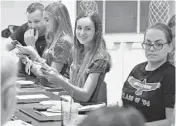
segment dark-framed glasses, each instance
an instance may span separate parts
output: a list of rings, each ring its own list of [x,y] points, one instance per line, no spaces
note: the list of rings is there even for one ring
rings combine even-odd
[[[169,44],[167,43],[156,43],[152,44],[147,42],[143,42],[142,44],[142,48],[146,50],[150,50],[153,45],[153,48],[156,50],[161,50],[165,44]]]

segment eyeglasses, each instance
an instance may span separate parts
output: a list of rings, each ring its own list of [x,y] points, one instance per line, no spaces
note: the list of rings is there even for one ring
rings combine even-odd
[[[143,42],[142,45],[143,49],[148,50],[150,50],[153,45],[153,48],[156,50],[161,50],[165,44],[169,44],[167,43],[158,43],[150,44],[152,43]]]

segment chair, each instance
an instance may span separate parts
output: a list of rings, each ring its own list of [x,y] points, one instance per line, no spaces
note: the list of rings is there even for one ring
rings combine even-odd
[[[7,38],[19,28],[19,26],[13,25],[9,25],[8,28],[5,29],[1,31],[1,37]]]

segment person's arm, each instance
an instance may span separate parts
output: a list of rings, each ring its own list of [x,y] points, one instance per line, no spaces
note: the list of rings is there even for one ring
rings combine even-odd
[[[162,120],[156,121],[145,123],[145,126],[170,126],[170,120],[172,116],[174,109],[172,108],[166,108],[166,119]]]
[[[71,96],[73,94],[74,99],[79,100],[77,101],[87,102],[90,98],[97,85],[98,80],[100,75],[100,73],[93,73],[89,74],[87,79],[83,88],[78,88],[80,87],[75,86],[72,84],[65,78],[61,75],[57,74],[56,73],[54,78],[49,75],[51,74],[47,74],[49,73],[43,71],[45,75],[46,79],[47,77],[49,81],[50,82],[61,85]]]
[[[61,63],[52,62],[51,67],[56,68],[59,73],[61,72],[64,66],[64,63],[60,62]]]
[[[146,126],[170,126],[170,123],[174,109],[175,97],[175,67],[168,69],[168,73],[166,74],[161,82],[163,87],[164,104],[165,106],[166,119],[158,121],[154,121],[149,123],[146,123]]]
[[[42,66],[41,65],[41,64],[33,61],[32,64],[31,68],[31,72],[36,76],[42,76],[42,74],[41,70],[40,70]]]
[[[98,81],[101,73],[107,73],[105,72],[109,71],[109,65],[108,61],[104,60],[105,59],[101,59],[96,61],[95,61],[90,65],[89,69],[88,76],[85,81],[84,86],[85,87],[81,87],[81,88],[76,85],[71,84],[70,82],[61,75],[57,73],[56,69],[53,69],[53,71],[51,67],[51,72],[48,68],[49,71],[43,71],[44,75],[48,80],[48,81],[61,86],[71,95],[73,94],[74,99],[79,101],[86,102],[89,100],[93,93],[93,92],[97,86]]]
[[[62,87],[65,88],[66,91],[70,93],[68,94],[72,94],[73,91],[73,95],[74,99],[78,100],[79,101],[87,102],[90,98],[97,85],[100,74],[101,73],[90,73],[88,77],[83,88],[80,88],[71,84],[67,81],[65,81],[62,83],[61,84]]]

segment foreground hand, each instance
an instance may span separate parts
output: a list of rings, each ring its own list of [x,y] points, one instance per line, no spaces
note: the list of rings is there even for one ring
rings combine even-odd
[[[18,56],[20,60],[23,64],[26,64],[28,61],[28,59],[26,55],[18,54]]]
[[[24,40],[26,44],[34,47],[36,42],[38,38],[38,30],[34,29],[30,29],[26,31],[24,35]]]
[[[58,73],[57,69],[51,68],[47,70],[41,69],[45,78],[50,82],[57,85],[60,83],[63,83],[63,79],[61,75]]]
[[[40,57],[38,53],[34,48],[35,47],[29,46],[23,46],[17,45],[17,49],[18,48],[20,53],[26,55],[27,55],[34,61],[39,57]]]

